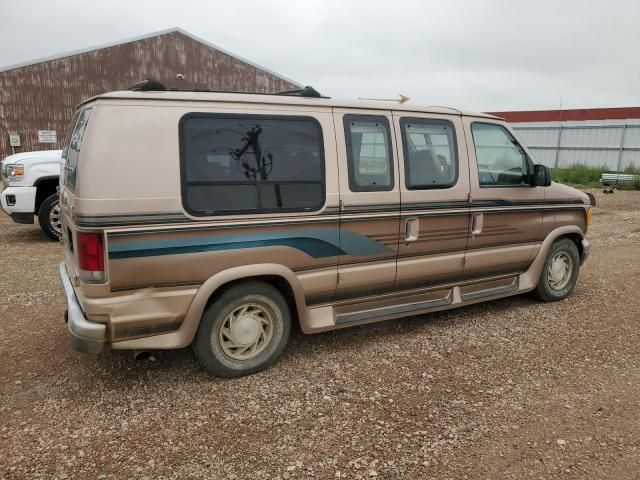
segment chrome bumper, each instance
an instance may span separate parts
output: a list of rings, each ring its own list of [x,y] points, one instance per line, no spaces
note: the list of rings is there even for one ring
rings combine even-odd
[[[106,335],[106,325],[88,321],[85,317],[79,304],[74,291],[68,274],[64,262],[59,263],[59,274],[61,287],[67,303],[67,324],[71,339],[72,346],[75,350],[86,353],[97,354],[102,351],[105,343]]]
[[[580,266],[581,264],[582,266],[589,256],[591,247],[590,243],[586,238],[582,238],[581,240],[582,250],[582,254],[580,260]]]

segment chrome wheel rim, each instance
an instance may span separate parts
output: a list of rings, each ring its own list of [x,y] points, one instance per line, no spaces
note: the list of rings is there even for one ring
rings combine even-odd
[[[573,266],[573,259],[565,252],[559,252],[554,255],[548,267],[548,282],[551,289],[556,290],[563,290],[569,282],[572,274]]]
[[[60,207],[59,202],[56,202],[52,207],[49,214],[49,222],[52,228],[57,234],[61,234],[62,226],[61,222]]]
[[[248,360],[260,354],[267,346],[273,337],[274,321],[271,313],[259,304],[247,303],[236,308],[225,317],[218,332],[217,340],[224,354],[235,360]]]

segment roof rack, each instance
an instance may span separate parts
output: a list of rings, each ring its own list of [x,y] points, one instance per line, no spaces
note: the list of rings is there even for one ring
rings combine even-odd
[[[135,84],[128,89],[134,91],[165,91],[170,90],[166,86],[158,81],[151,79],[147,79],[142,81]]]
[[[266,93],[250,92],[237,92],[223,91],[217,92],[213,90],[205,89],[180,89],[173,87],[169,87],[156,80],[150,78],[135,84],[128,89],[131,91],[139,91],[143,92],[156,91],[184,91],[205,92],[228,93],[262,94]],[[297,96],[311,98],[330,98],[323,96],[311,86],[305,86],[304,88],[284,91],[269,94],[267,95],[290,96]]]
[[[295,96],[315,98],[329,98],[322,95],[316,90],[310,86],[306,86],[300,89],[287,90],[274,93],[273,95],[291,96]]]

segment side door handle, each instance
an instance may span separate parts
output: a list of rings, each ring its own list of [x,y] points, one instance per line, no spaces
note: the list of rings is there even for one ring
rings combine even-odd
[[[405,242],[408,243],[415,241],[419,235],[419,218],[408,218],[405,222]]]
[[[475,213],[472,215],[471,228],[471,234],[474,235],[478,235],[482,233],[483,227],[483,213]]]

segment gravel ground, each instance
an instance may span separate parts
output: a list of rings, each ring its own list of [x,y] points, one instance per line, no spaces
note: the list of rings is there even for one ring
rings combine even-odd
[[[209,378],[189,350],[155,352],[151,360],[135,361],[131,352],[111,352],[94,358],[69,349],[56,273],[61,247],[46,240],[36,226],[17,226],[4,216],[0,218],[0,288],[5,300],[0,306],[0,478],[292,478],[542,478],[609,479],[640,478],[640,300],[640,192],[618,192],[608,196],[595,191],[599,204],[589,236],[594,248],[571,299],[552,304],[538,303],[525,296],[491,302],[461,309],[312,336],[294,333],[284,356],[271,370],[235,381]]]

